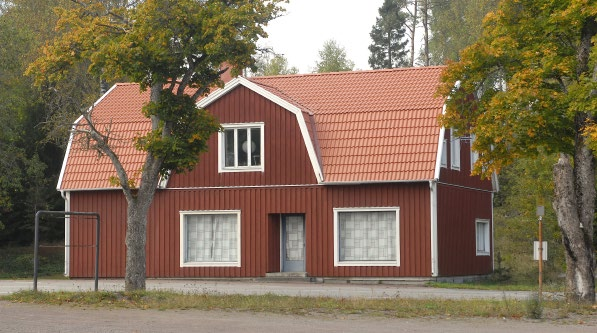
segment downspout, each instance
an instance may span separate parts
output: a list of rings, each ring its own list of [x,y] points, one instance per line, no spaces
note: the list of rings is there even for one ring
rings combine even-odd
[[[65,246],[64,255],[64,276],[68,277],[70,273],[70,215],[65,215],[64,220]],[[64,210],[69,213],[70,209],[70,191],[60,191],[61,195],[65,202],[64,205]]]

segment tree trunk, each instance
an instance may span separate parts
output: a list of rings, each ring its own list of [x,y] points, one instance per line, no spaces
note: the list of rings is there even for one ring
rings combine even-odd
[[[126,257],[125,288],[126,291],[139,290],[145,290],[146,286],[146,235],[148,210],[143,211],[139,206],[136,199],[128,203],[127,212],[127,223],[125,243],[127,248]]]
[[[417,24],[418,8],[418,0],[413,0],[414,8],[412,16],[412,21],[411,42],[411,52],[410,67],[414,67],[415,51],[415,33]]]
[[[128,205],[127,208],[127,225],[125,242],[127,249],[126,257],[125,280],[125,291],[141,290],[145,290],[146,286],[146,245],[148,213],[156,191],[159,180],[159,171],[163,162],[163,158],[157,158],[151,152],[147,152],[146,159],[144,163],[138,190],[134,191],[124,189]],[[150,100],[156,102],[159,100],[163,85],[159,82],[151,86]],[[152,130],[154,130],[160,126],[160,121],[155,116],[151,116]],[[169,131],[166,129],[167,125],[163,125],[163,135],[169,135]]]
[[[593,239],[593,219],[595,208],[595,163],[593,155],[589,148],[584,144],[584,140],[580,134],[577,137],[576,150],[574,154],[574,167],[572,167],[570,155],[561,154],[559,160],[554,166],[554,206],[561,231],[563,243],[565,247],[567,269],[566,273],[567,295],[569,300],[578,302],[595,303],[595,282],[594,271],[595,265]]]

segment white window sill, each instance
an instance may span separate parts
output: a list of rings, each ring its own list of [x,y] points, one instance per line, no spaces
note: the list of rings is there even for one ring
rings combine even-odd
[[[396,261],[340,261],[342,262],[337,262],[333,265],[337,267],[356,266],[384,266],[399,267],[399,263]]]
[[[241,267],[240,262],[186,262],[181,264],[181,267]]]

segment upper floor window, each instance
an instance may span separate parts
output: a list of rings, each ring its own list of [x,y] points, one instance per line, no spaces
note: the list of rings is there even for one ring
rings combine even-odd
[[[473,145],[476,139],[476,136],[473,134],[471,134],[470,146],[471,148],[471,170],[475,169],[474,168],[474,165],[479,158],[479,154],[477,151],[473,150]]]
[[[442,143],[441,162],[441,167],[447,167],[447,141],[445,138]]]
[[[219,172],[248,171],[263,171],[264,131],[264,123],[249,123],[247,124],[222,124],[223,130],[219,135]]]
[[[456,137],[455,134],[455,130],[452,129],[450,135],[450,143],[451,143],[450,147],[451,155],[450,153],[451,161],[451,168],[454,170],[460,170],[460,160],[461,142],[460,137]]]

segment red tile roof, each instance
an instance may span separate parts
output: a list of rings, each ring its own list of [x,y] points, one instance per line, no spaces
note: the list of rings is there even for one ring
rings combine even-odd
[[[138,84],[125,84],[116,85],[97,102],[92,109],[92,117],[96,123],[96,127],[101,131],[110,128],[112,146],[116,153],[120,156],[121,162],[130,175],[134,172],[141,170],[144,159],[145,153],[137,150],[133,147],[132,140],[135,136],[149,131],[151,127],[149,120],[142,115],[141,109],[144,104],[149,101],[149,91],[141,92]],[[60,190],[81,189],[99,189],[114,188],[109,181],[110,176],[116,176],[116,172],[110,160],[105,156],[99,156],[95,150],[85,149],[80,134],[71,139],[58,186]],[[76,126],[85,127],[87,122],[82,118]]]
[[[445,101],[435,95],[443,67],[422,67],[401,69],[302,75],[258,77],[249,79],[272,93],[314,114],[323,167],[325,183],[344,182],[407,181],[433,179],[437,155],[440,128],[436,118],[441,112]]]
[[[435,95],[443,67],[423,67],[418,68],[280,76],[250,78],[248,82],[282,99],[301,110],[303,114],[314,114],[316,133],[307,134],[320,153],[322,160],[313,162],[322,166],[324,183],[406,181],[429,180],[434,178],[440,130],[436,117],[441,113],[444,101]],[[117,84],[94,105],[92,113],[100,129],[109,127],[115,140],[119,140],[115,149],[129,174],[141,169],[145,154],[134,149],[131,138],[150,129],[149,120],[142,115],[140,109],[149,99],[149,92],[140,92],[138,84]],[[82,149],[75,136],[69,147],[58,186],[60,190],[113,188],[107,179],[117,174],[107,156],[99,157],[95,151]]]

